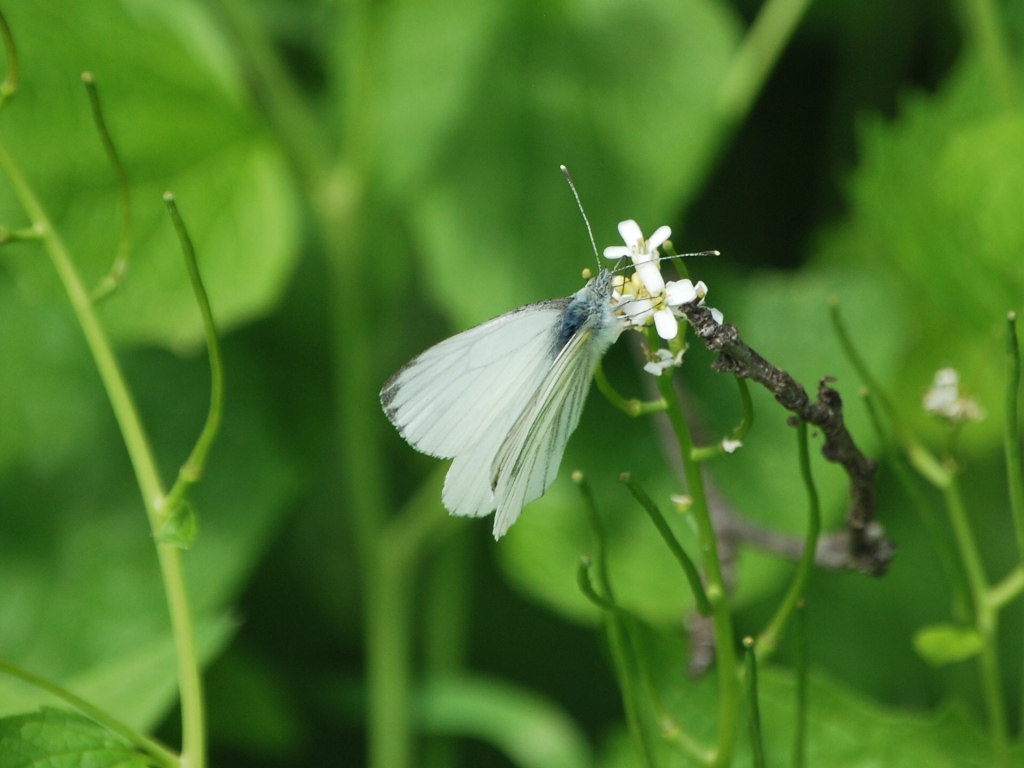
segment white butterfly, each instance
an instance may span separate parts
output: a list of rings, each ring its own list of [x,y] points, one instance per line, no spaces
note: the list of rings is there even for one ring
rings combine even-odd
[[[496,510],[493,532],[496,540],[506,533],[526,504],[542,495],[555,478],[569,437],[577,427],[592,378],[599,361],[630,322],[616,312],[611,273],[603,270],[573,296],[522,306],[435,345],[406,364],[384,385],[380,397],[385,413],[406,440],[419,451],[436,457],[454,459],[445,479],[442,501],[451,514],[479,517]]]

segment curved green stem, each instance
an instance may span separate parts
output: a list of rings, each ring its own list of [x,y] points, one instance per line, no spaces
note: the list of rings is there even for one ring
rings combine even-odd
[[[735,745],[742,692],[739,683],[737,655],[733,642],[733,627],[727,599],[726,587],[717,548],[716,536],[712,523],[700,465],[690,459],[694,447],[692,437],[670,377],[660,375],[657,379],[660,392],[669,405],[668,414],[675,433],[683,460],[688,492],[692,500],[691,511],[697,524],[699,541],[706,582],[706,593],[712,608],[719,686],[718,740],[713,766],[725,766],[730,764]]]
[[[605,628],[612,660],[619,684],[627,728],[639,754],[644,768],[651,768],[655,765],[654,750],[641,721],[639,686],[637,679],[641,662],[635,655],[625,612],[616,605],[608,572],[604,533],[590,486],[582,472],[573,472],[573,479],[580,491],[586,513],[594,538],[597,576],[603,594],[599,594],[592,586],[589,575],[591,560],[582,557],[577,572],[577,583],[583,594],[596,606],[605,612]]]
[[[198,267],[192,242],[171,192],[165,192],[164,200],[180,243],[190,280],[201,314],[211,374],[210,404],[206,421],[192,450],[180,469],[176,480],[165,500],[164,508],[167,514],[173,514],[178,504],[182,502],[186,493],[202,476],[209,451],[219,431],[222,418],[224,387],[224,376],[222,359],[217,332],[209,301]]]
[[[626,485],[630,492],[647,513],[665,543],[684,571],[695,599],[698,612],[704,616],[712,615],[712,607],[705,592],[698,570],[675,536],[660,510],[649,496],[628,473],[620,476],[620,482]]]
[[[748,386],[745,379],[737,377],[736,380],[739,388],[742,410],[741,420],[728,438],[723,438],[718,444],[695,448],[691,453],[691,459],[696,462],[702,462],[730,454],[741,446],[753,423],[753,408]]]
[[[160,512],[165,494],[154,456],[135,403],[109,341],[100,323],[92,302],[62,241],[17,164],[0,140],[0,167],[9,179],[15,194],[32,223],[41,233],[42,242],[62,283],[91,353],[118,423],[136,478],[153,534],[159,532]],[[191,616],[178,550],[174,545],[157,542],[156,547],[169,610],[177,655],[182,715],[183,746],[182,759],[189,768],[202,768],[205,764],[205,725],[200,671],[193,633]]]
[[[133,221],[130,188],[127,176],[105,121],[94,77],[91,72],[86,72],[81,75],[87,93],[94,122],[109,162],[114,172],[119,191],[121,211],[121,227],[114,260],[109,270],[93,291],[92,296],[94,302],[100,301],[108,296],[118,288],[127,269],[133,245]]]
[[[594,374],[594,379],[598,389],[612,405],[632,417],[636,417],[648,414],[666,411],[667,405],[663,399],[655,401],[641,401],[637,399],[628,399],[623,396],[611,385],[603,369],[603,365],[599,363]]]

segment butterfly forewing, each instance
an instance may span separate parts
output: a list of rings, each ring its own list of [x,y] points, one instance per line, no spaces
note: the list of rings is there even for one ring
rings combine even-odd
[[[478,444],[489,431],[498,431],[496,422],[503,416],[510,426],[538,387],[557,350],[553,350],[552,329],[572,299],[564,298],[525,306],[502,315],[435,345],[405,365],[385,385],[381,393],[381,402],[388,417],[408,442],[421,451],[442,458],[456,457],[471,449],[479,450]],[[519,409],[510,418],[508,414],[510,408]]]

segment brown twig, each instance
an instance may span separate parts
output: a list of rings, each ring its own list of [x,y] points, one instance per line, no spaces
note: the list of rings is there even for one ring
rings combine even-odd
[[[845,565],[870,575],[883,575],[887,569],[895,552],[894,544],[884,536],[884,528],[875,518],[877,505],[873,483],[876,464],[859,450],[843,421],[842,401],[838,392],[828,385],[833,380],[825,376],[818,385],[817,400],[812,401],[804,388],[789,374],[771,364],[742,340],[735,325],[727,323],[719,325],[708,308],[694,304],[679,307],[708,349],[720,355],[713,365],[714,370],[728,373],[758,382],[770,391],[781,405],[802,420],[819,428],[825,439],[821,452],[828,461],[841,465],[850,479],[850,500],[846,530],[829,538],[831,560],[834,565],[845,558]],[[819,546],[819,558],[824,554]],[[840,545],[839,553],[834,547]]]

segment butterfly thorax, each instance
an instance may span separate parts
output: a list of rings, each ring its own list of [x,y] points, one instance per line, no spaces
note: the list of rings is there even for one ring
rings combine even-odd
[[[594,348],[600,356],[615,341],[626,326],[625,321],[616,315],[612,302],[612,273],[606,270],[601,270],[598,275],[588,281],[586,285],[571,297],[568,305],[555,329],[553,347],[553,351],[556,356],[576,334],[582,332],[595,334],[599,337]]]

